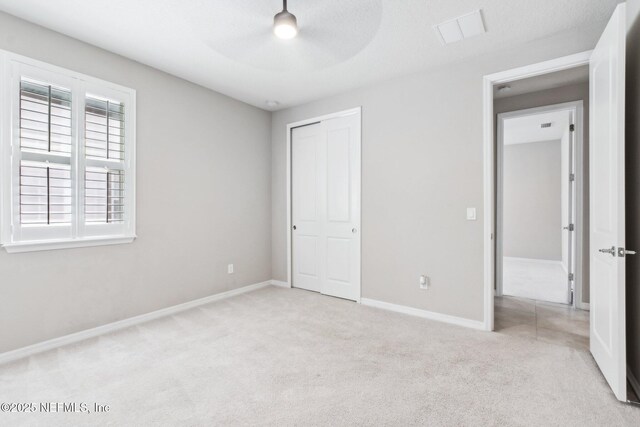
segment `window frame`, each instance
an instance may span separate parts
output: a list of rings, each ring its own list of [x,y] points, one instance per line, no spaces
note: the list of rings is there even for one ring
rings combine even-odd
[[[6,51],[0,49],[0,243],[9,253],[129,243],[136,239],[136,116],[136,90]],[[20,221],[20,177],[19,173],[22,156],[20,145],[20,82],[22,78],[37,80],[70,89],[72,96],[71,118],[72,122],[72,148],[69,156],[51,153],[29,154],[28,159],[58,159],[63,164],[69,164],[71,168],[72,206],[72,223],[68,225],[22,225]],[[124,160],[98,160],[85,158],[85,100],[87,96],[103,98],[124,103]],[[124,171],[125,177],[124,221],[120,223],[86,223],[84,214],[85,206],[85,169],[92,166],[103,167],[110,166]]]

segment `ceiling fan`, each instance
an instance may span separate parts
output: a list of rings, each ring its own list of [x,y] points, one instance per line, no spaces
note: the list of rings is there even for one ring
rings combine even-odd
[[[293,38],[297,35],[298,31],[297,24],[297,20],[295,16],[287,10],[287,0],[283,0],[283,10],[274,16],[274,27],[273,29],[276,36],[282,39],[289,39]]]
[[[205,45],[222,56],[251,68],[280,72],[295,73],[324,69],[350,59],[367,46],[375,36],[381,23],[383,0],[324,0],[320,1],[246,0],[192,0],[194,4],[203,3],[204,7],[180,8],[180,13],[185,14],[188,26]],[[215,26],[211,22],[211,16],[215,16]],[[356,16],[358,25],[353,25]]]

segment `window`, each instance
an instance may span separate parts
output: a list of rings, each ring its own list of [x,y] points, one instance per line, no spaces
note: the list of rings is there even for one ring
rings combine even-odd
[[[0,51],[0,100],[0,241],[8,252],[15,252],[131,242],[135,235],[135,91],[110,83],[6,52]]]

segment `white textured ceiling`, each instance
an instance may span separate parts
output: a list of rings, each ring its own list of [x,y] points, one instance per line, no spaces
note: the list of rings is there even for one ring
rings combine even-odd
[[[570,115],[569,111],[560,111],[556,112],[542,113],[508,119],[504,120],[504,144],[509,145],[560,140],[569,126]],[[551,123],[551,127],[547,128],[541,128],[541,123]]]
[[[125,56],[265,109],[265,100],[277,100],[283,108],[379,81],[514,47],[530,41],[578,29],[583,32],[586,40],[595,40],[619,0],[289,0],[289,10],[298,17],[300,33],[296,39],[285,41],[275,39],[271,32],[273,15],[283,7],[279,0],[0,0],[0,10]],[[433,24],[482,8],[488,34],[445,46],[441,45],[433,30]]]

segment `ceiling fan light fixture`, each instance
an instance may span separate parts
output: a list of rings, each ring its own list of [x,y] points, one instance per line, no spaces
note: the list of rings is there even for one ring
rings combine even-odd
[[[296,16],[287,11],[287,1],[285,0],[283,2],[283,10],[274,16],[274,32],[276,36],[282,39],[291,39],[295,37],[298,32],[297,21]]]

